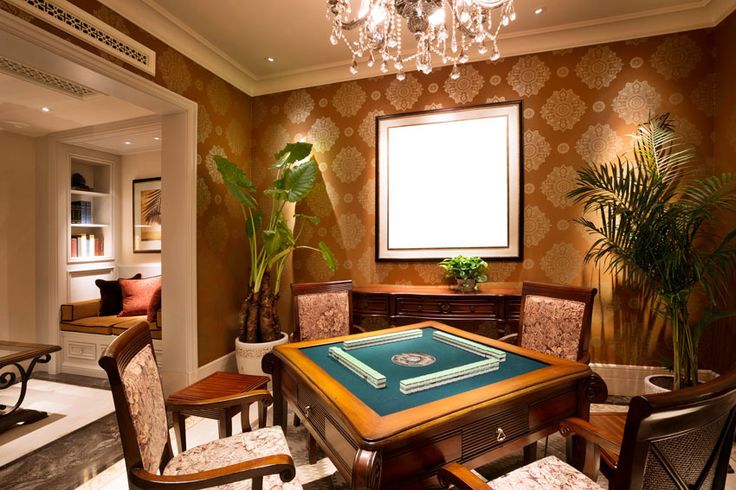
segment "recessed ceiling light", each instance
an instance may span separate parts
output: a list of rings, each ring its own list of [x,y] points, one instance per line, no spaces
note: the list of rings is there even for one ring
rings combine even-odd
[[[160,137],[156,136],[158,137],[154,137],[155,142],[156,141],[160,141]]]
[[[266,61],[270,63],[276,62],[275,61],[275,59],[273,57],[269,56],[265,58]]]
[[[130,145],[133,143],[130,141],[125,141],[124,144],[126,145]]]
[[[41,107],[41,111],[45,113],[47,113],[51,111],[51,109],[49,107],[45,106],[43,107]]]
[[[543,13],[545,10],[545,8],[543,7],[539,7],[534,10],[534,13],[538,15]]]

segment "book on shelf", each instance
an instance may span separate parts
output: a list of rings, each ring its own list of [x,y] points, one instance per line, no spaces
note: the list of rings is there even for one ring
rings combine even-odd
[[[93,222],[92,217],[92,202],[90,201],[78,200],[80,201],[71,201],[71,224],[90,224]]]
[[[104,242],[104,237],[99,237],[94,234],[80,234],[71,236],[70,256],[73,258],[78,258],[101,257],[105,255]]]

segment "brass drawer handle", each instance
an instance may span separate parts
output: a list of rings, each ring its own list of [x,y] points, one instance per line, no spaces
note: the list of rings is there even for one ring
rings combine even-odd
[[[499,442],[503,442],[506,438],[507,437],[502,428],[498,428],[497,431],[497,441]]]
[[[304,407],[304,411],[306,419],[311,417],[311,409],[312,409],[311,405],[308,405]]]

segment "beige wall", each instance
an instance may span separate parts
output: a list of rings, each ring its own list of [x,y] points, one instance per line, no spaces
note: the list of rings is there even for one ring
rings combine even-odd
[[[34,142],[33,138],[0,131],[0,339],[31,342],[36,341],[35,308],[36,262],[35,257],[36,235],[35,231],[36,165]]]
[[[118,194],[120,198],[120,228],[118,232],[120,238],[117,262],[119,266],[124,266],[142,264],[156,264],[160,266],[161,258],[161,253],[133,253],[132,226],[132,180],[156,177],[161,177],[161,151],[156,151],[131,155],[123,155],[120,167],[118,183]]]

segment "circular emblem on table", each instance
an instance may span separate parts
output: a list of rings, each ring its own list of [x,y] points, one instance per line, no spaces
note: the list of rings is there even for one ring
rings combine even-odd
[[[392,356],[391,361],[395,364],[402,366],[413,367],[424,367],[433,364],[436,360],[436,358],[430,354],[413,352],[408,352],[406,353],[402,353]]]

